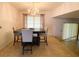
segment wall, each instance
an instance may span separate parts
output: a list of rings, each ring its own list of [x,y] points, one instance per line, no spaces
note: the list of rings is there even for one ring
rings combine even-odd
[[[49,16],[51,15],[47,13],[46,15],[45,13],[45,27],[49,28],[48,29],[48,35],[52,35],[52,17]]]
[[[0,25],[2,28],[0,30],[0,49],[2,49],[3,48],[13,40],[13,35],[12,28],[14,27],[19,28],[23,25],[20,25],[21,21],[20,15],[21,16],[19,12],[13,7],[8,3],[0,3]]]
[[[62,38],[63,27],[64,23],[79,23],[79,18],[52,18],[52,35],[58,38]]]

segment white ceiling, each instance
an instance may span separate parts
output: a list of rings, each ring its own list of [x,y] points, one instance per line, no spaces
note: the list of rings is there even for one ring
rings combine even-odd
[[[25,11],[25,10],[36,7],[37,8],[42,11],[48,11],[53,10],[62,4],[63,3],[57,2],[15,2],[11,3],[14,7],[21,11]]]
[[[27,11],[27,9],[34,8],[34,7],[39,9],[41,12],[45,12],[48,11],[53,10],[58,7],[62,4],[64,3],[61,2],[14,2],[10,3],[12,5],[17,9],[20,11]],[[79,11],[75,11],[62,15],[57,16],[57,17],[62,18],[79,18]]]

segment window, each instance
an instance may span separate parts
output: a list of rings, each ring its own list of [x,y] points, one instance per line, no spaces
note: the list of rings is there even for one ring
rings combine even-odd
[[[41,26],[40,16],[32,16],[28,15],[26,20],[25,21],[25,27],[27,24],[27,28],[41,28],[42,24]]]
[[[27,18],[27,28],[33,28],[33,17],[29,16]]]

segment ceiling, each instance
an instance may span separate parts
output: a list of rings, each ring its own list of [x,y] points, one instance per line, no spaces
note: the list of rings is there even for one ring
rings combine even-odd
[[[34,8],[36,8],[40,10],[40,11],[45,13],[47,11],[51,11],[52,9],[52,11],[56,8],[60,6],[60,5],[64,3],[62,2],[11,2],[13,3],[9,3],[16,8],[18,10],[24,13],[27,12],[27,9]],[[79,18],[79,10],[75,11],[61,15],[55,17],[62,18]]]
[[[57,2],[12,2],[11,4],[16,8],[21,11],[26,11],[27,9],[34,8],[34,7],[39,9],[41,11],[48,11],[53,10],[62,4],[63,3]]]
[[[57,18],[79,18],[79,10],[78,10],[76,11],[75,11],[65,14],[55,17]]]

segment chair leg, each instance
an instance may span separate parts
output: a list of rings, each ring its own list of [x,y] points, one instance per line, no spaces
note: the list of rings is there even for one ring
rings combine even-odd
[[[15,45],[16,40],[16,36],[14,34],[14,40],[13,45]]]
[[[19,36],[17,36],[17,43],[19,39]]]
[[[21,37],[21,46],[22,44],[22,35]]]
[[[24,45],[22,48],[22,53],[24,56]]]
[[[31,47],[31,55],[32,53],[32,45]]]
[[[47,39],[47,35],[45,38],[45,42],[47,46],[48,44]]]
[[[48,45],[47,39],[46,41],[46,45]]]

